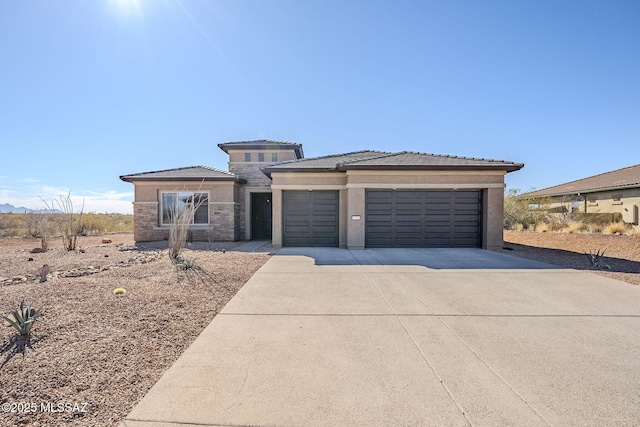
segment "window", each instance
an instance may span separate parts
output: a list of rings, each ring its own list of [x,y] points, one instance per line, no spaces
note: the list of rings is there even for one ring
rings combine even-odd
[[[259,153],[258,156],[258,161],[260,162],[264,162],[265,156],[264,158],[264,153]]]
[[[271,161],[273,162],[277,162],[278,160],[278,154],[276,153],[272,153],[271,156]]]
[[[209,214],[208,193],[180,192],[169,192],[162,193],[161,200],[162,224],[167,225],[171,224],[171,219],[184,213],[191,205],[196,207],[192,224],[209,224]]]
[[[619,202],[621,201],[621,197],[614,197],[613,200],[615,202]]]
[[[574,214],[575,213],[579,212],[580,205],[580,201],[572,201],[571,204],[571,210]]]
[[[245,162],[251,162],[251,153],[245,153]]]

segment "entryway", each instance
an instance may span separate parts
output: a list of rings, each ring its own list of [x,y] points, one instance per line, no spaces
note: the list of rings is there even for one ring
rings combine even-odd
[[[272,193],[251,193],[251,240],[260,240],[271,239],[272,235]]]

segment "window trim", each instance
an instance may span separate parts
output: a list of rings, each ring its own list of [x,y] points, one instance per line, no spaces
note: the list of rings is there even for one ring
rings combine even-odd
[[[166,227],[172,225],[169,223],[164,223],[164,204],[163,202],[165,194],[175,194],[177,199],[177,195],[182,193],[183,194],[187,193],[192,195],[199,194],[206,194],[207,200],[203,205],[204,207],[206,204],[207,222],[205,223],[194,223],[193,220],[190,224],[190,227],[205,227],[211,225],[211,217],[209,208],[210,202],[210,191],[204,190],[191,190],[177,191],[179,190],[172,191],[168,191],[160,190],[158,205],[159,209],[159,219],[158,223],[160,227]]]

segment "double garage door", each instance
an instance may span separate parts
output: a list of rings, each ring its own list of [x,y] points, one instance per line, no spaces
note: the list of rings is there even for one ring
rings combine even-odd
[[[481,200],[479,191],[416,191],[412,190],[400,191],[368,190],[366,194],[365,230],[365,247],[479,247],[481,243]]]
[[[367,190],[365,194],[365,247],[479,247],[481,243],[481,197],[479,191],[372,190]],[[283,246],[338,246],[339,226],[339,191],[283,191]]]

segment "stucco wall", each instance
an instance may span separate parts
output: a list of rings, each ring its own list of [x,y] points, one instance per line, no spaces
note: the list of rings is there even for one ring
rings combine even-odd
[[[638,215],[638,211],[640,207],[640,188],[632,188],[630,189],[606,191],[577,195],[554,196],[549,198],[551,208],[562,208],[566,212],[572,212],[573,202],[577,202],[578,213],[620,213],[624,222],[631,224],[638,225],[639,220]],[[619,201],[613,200],[619,197]]]

